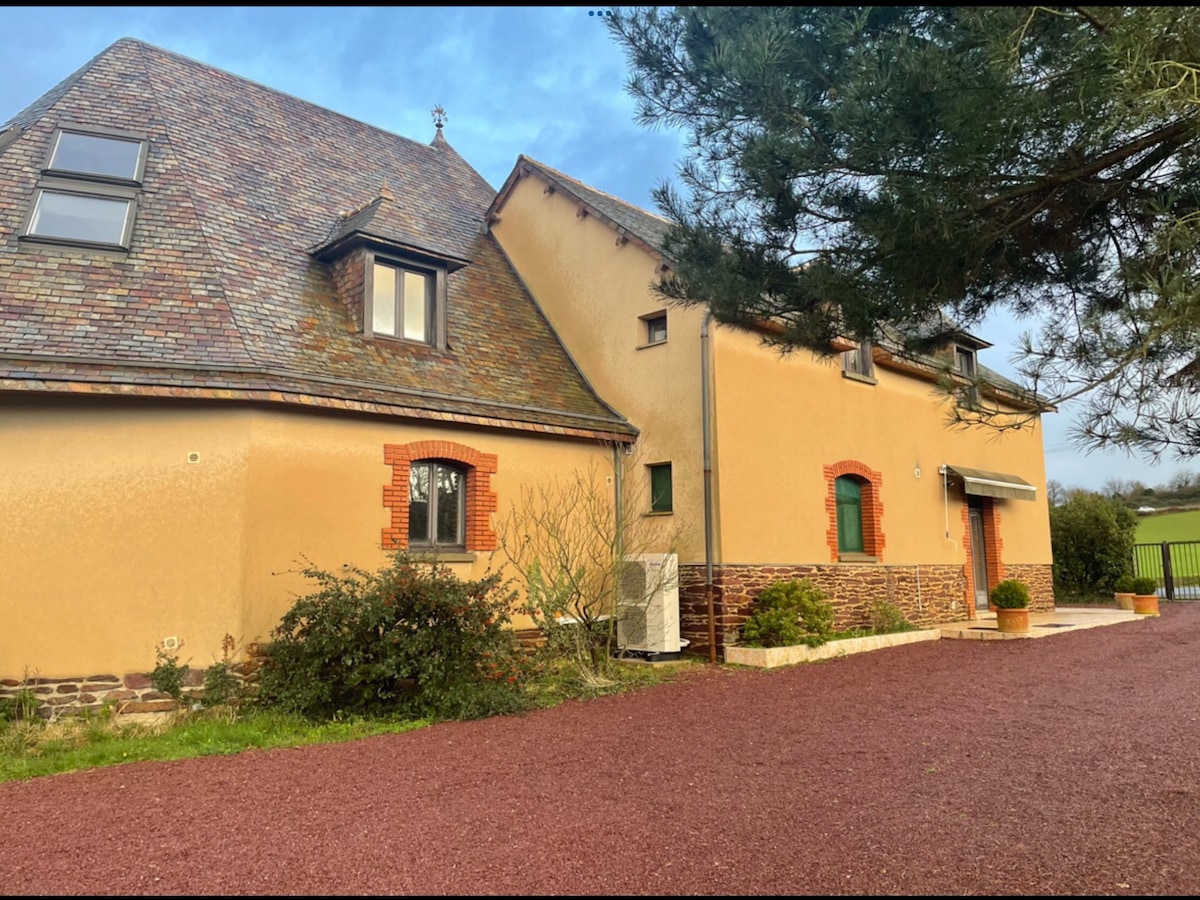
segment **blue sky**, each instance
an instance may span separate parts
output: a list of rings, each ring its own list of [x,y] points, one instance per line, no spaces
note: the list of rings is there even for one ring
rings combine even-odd
[[[623,89],[628,68],[622,51],[609,36],[597,7],[6,7],[0,39],[0,122],[7,120],[120,37],[134,37],[413,139],[430,140],[434,132],[430,112],[439,103],[447,110],[446,139],[497,189],[523,153],[627,201],[651,209],[650,189],[672,177],[684,144],[679,134],[642,128],[634,122],[635,103]],[[1111,477],[1159,484],[1178,471],[1200,467],[1168,461],[1156,466],[1116,453],[1081,455],[1066,440],[1069,411],[1044,417],[1047,476],[1067,485],[1098,488]],[[1011,376],[1011,356],[1022,325],[997,316],[979,333],[996,346],[980,354],[981,363]]]

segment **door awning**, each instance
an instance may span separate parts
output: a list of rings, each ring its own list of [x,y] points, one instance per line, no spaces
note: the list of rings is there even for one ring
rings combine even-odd
[[[1017,476],[958,466],[947,466],[948,473],[962,482],[966,493],[972,495],[1032,501],[1036,499],[1036,487]]]

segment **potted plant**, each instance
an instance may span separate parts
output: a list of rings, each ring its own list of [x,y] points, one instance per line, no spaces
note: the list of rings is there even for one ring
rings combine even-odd
[[[996,608],[998,631],[1005,633],[1025,633],[1030,629],[1028,608],[1031,600],[1027,587],[1020,580],[1008,579],[997,584],[992,590],[989,597],[990,601]]]
[[[1159,611],[1156,579],[1144,577],[1134,579],[1134,588],[1133,609],[1136,614],[1159,616]]]
[[[1120,609],[1127,610],[1133,610],[1134,606],[1134,579],[1132,575],[1126,574],[1118,577],[1114,584],[1114,599]]]

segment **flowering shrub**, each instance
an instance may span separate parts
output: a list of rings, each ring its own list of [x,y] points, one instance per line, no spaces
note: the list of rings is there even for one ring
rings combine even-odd
[[[497,575],[465,583],[444,566],[415,562],[399,551],[390,565],[372,574],[355,568],[342,577],[309,566],[301,572],[319,585],[317,591],[299,599],[274,630],[259,677],[258,703],[279,706],[318,719],[349,713],[463,719],[519,711],[525,707],[524,688],[528,668],[508,626],[514,595]]]

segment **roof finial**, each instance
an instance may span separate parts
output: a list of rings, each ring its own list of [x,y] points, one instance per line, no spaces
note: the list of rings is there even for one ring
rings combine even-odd
[[[435,106],[431,113],[435,126],[439,131],[442,129],[443,125],[448,119],[446,112],[440,104]]]
[[[386,176],[383,176],[381,185],[378,196],[384,199],[391,200],[395,199],[394,195],[390,189]]]

